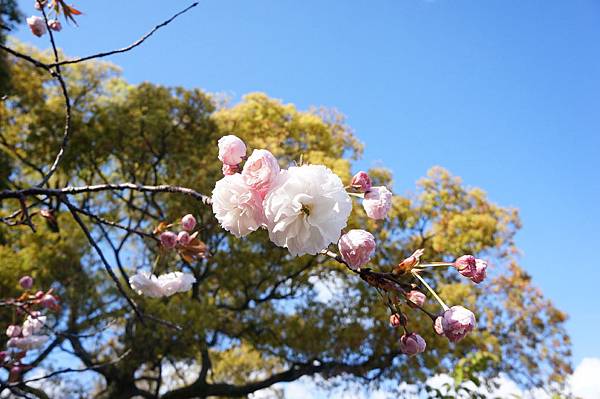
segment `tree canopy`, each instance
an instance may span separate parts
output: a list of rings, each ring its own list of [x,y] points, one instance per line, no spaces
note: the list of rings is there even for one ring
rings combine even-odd
[[[57,383],[69,381],[70,395],[103,398],[149,397],[184,398],[213,396],[242,397],[276,384],[318,374],[326,381],[364,382],[390,389],[389,381],[425,386],[429,377],[446,372],[454,377],[458,386],[468,379],[490,385],[502,372],[525,388],[539,387],[559,393],[570,371],[570,343],[564,327],[566,315],[552,305],[518,263],[518,249],[513,238],[521,225],[517,210],[494,204],[481,189],[469,187],[442,167],[432,167],[407,196],[395,195],[390,218],[374,222],[360,210],[351,218],[350,228],[365,226],[375,235],[379,250],[370,267],[387,271],[418,248],[425,248],[425,258],[451,260],[466,252],[494,259],[490,280],[477,286],[447,271],[430,276],[441,295],[451,304],[465,303],[478,315],[479,330],[456,345],[436,335],[428,318],[416,313],[411,321],[430,344],[420,357],[408,358],[398,350],[400,331],[390,328],[386,311],[377,292],[339,264],[323,256],[291,257],[287,251],[272,244],[263,230],[240,240],[221,229],[208,206],[187,196],[142,192],[85,193],[72,201],[85,212],[149,233],[161,222],[169,222],[186,213],[195,214],[201,227],[199,238],[209,247],[209,257],[188,263],[162,250],[154,239],[112,227],[93,217],[84,220],[124,282],[138,269],[170,270],[175,265],[194,274],[197,281],[190,293],[159,299],[134,296],[146,313],[183,327],[178,332],[163,324],[139,323],[111,282],[85,238],[58,199],[44,199],[56,216],[58,229],[35,214],[36,234],[25,227],[0,226],[0,296],[18,296],[18,279],[28,273],[41,285],[51,286],[60,298],[61,310],[51,322],[60,331],[34,361],[50,372],[68,361],[90,368],[83,379],[64,372],[49,379]],[[203,90],[144,83],[136,85],[126,83],[115,66],[99,61],[64,66],[63,73],[71,94],[73,135],[62,164],[49,182],[52,187],[124,182],[180,185],[208,195],[222,175],[215,142],[222,136],[233,132],[253,148],[268,148],[284,165],[301,162],[324,164],[348,182],[363,146],[338,112],[317,108],[306,111],[261,93],[249,93],[237,104],[223,104]],[[0,103],[1,184],[3,188],[24,187],[36,183],[44,174],[38,165],[50,165],[62,138],[64,114],[60,88],[51,76],[19,58],[7,58],[12,84],[8,99]],[[368,171],[374,180],[405,190],[413,185],[383,168]],[[15,48],[51,63],[50,54],[13,42]],[[42,385],[29,384],[22,389],[41,398],[51,394]],[[0,325],[8,325],[13,314],[0,307]],[[12,200],[1,202],[3,215],[20,206]],[[425,307],[435,312],[436,303],[429,297]],[[32,213],[42,207],[32,202]]]

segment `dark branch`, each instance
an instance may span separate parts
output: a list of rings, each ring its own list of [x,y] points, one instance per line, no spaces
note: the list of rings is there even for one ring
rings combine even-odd
[[[150,31],[138,40],[132,44],[126,47],[119,49],[106,52],[103,52],[83,57],[70,60],[66,60],[54,63],[48,66],[51,67],[77,63],[93,59],[100,58],[129,51],[136,47],[140,45],[161,28],[167,25],[179,16],[185,13],[198,5],[198,2],[195,2],[183,10],[177,13],[167,20],[156,26]]]

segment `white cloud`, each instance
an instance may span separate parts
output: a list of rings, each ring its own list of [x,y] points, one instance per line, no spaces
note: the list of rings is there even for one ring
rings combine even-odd
[[[570,379],[570,383],[573,394],[584,399],[596,399],[600,398],[600,358],[584,358],[576,368]]]

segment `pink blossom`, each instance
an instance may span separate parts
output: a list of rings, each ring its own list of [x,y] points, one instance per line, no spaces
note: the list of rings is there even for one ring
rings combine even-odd
[[[11,338],[16,337],[18,337],[21,333],[21,327],[17,325],[9,325],[6,331],[6,335]]]
[[[181,223],[184,230],[188,231],[188,232],[193,230],[194,229],[196,225],[196,221],[195,217],[191,214],[186,214],[188,215],[183,216],[181,220]]]
[[[232,135],[222,136],[218,141],[219,153],[218,157],[224,164],[231,165],[237,165],[241,163],[246,154],[246,146],[244,142],[236,136]]]
[[[188,244],[190,242],[191,238],[188,232],[186,231],[181,231],[177,236],[177,243],[184,246]]]
[[[48,27],[52,30],[58,32],[62,30],[62,26],[60,21],[56,19],[53,19],[48,21]]]
[[[160,238],[161,243],[165,248],[170,249],[175,247],[177,243],[177,235],[174,233],[170,231],[166,231],[166,232],[161,233]]]
[[[254,150],[246,162],[241,173],[247,185],[259,192],[263,198],[269,190],[273,182],[279,174],[280,168],[277,160],[269,150],[260,149],[258,150]]]
[[[40,10],[47,4],[47,0],[34,0],[34,6],[36,10]]]
[[[40,304],[46,308],[49,309],[57,309],[58,307],[58,303],[57,298],[50,294],[45,294],[40,300]]]
[[[27,275],[28,276],[23,276],[19,281],[20,286],[24,289],[30,289],[33,285],[33,279],[32,277]]]
[[[400,315],[396,313],[395,313],[391,315],[390,316],[389,321],[391,326],[395,328],[399,327],[401,324],[401,322],[402,320]]]
[[[216,182],[212,195],[212,206],[214,214],[222,227],[234,235],[239,238],[257,230],[265,224],[265,218],[263,204],[263,200],[257,192],[248,187],[243,178],[240,174],[236,174],[227,176]]]
[[[344,261],[354,270],[358,269],[368,263],[375,253],[376,243],[373,235],[365,230],[358,229],[354,229],[343,235],[339,240],[338,247],[341,255]]]
[[[464,276],[470,278],[475,274],[476,270],[476,258],[471,255],[463,255],[456,260],[454,264],[459,273]]]
[[[422,307],[426,299],[426,296],[420,291],[416,290],[412,290],[407,293],[406,294],[406,298],[407,298],[409,302],[409,306],[414,307]]]
[[[361,171],[354,175],[351,181],[351,185],[352,187],[357,189],[361,192],[365,193],[369,191],[371,188],[371,180],[369,176],[366,172],[362,171]]]
[[[426,343],[424,339],[419,335],[415,333],[410,333],[409,335],[405,334],[401,337],[400,342],[400,348],[401,352],[410,356],[413,356],[424,351],[426,347]]]
[[[35,36],[39,37],[43,36],[46,32],[47,31],[45,23],[43,18],[36,16],[32,16],[28,18],[27,19],[27,23],[31,31]]]
[[[5,359],[9,358],[8,357],[8,353],[5,351],[0,351],[0,364],[4,363]]]
[[[18,382],[21,378],[21,376],[22,368],[18,366],[14,366],[10,369],[9,376],[9,382],[13,382],[11,383]]]
[[[223,164],[222,168],[222,172],[224,176],[227,176],[235,174],[238,171],[239,167],[238,165],[231,165]]]
[[[32,335],[25,337],[18,337],[9,339],[5,345],[9,348],[17,348],[21,350],[29,350],[37,348],[43,345],[47,341],[49,337],[46,335]]]
[[[471,278],[472,281],[476,283],[480,283],[484,280],[486,276],[487,262],[484,260],[480,259],[476,259],[476,269],[472,277]]]
[[[476,327],[476,320],[474,314],[469,310],[461,306],[454,306],[443,312],[442,325],[445,336],[452,342],[457,342],[464,338],[464,337]]]
[[[371,190],[364,195],[363,206],[368,217],[377,220],[384,219],[391,208],[392,204],[392,193],[384,186],[371,187]]]
[[[45,294],[45,292],[40,290],[35,293],[35,298],[37,299],[41,299]]]

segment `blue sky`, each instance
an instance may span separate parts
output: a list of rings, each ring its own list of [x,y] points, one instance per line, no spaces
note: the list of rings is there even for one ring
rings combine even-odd
[[[236,99],[248,92],[261,91],[305,109],[314,104],[340,109],[366,148],[360,167],[384,164],[395,172],[395,191],[401,193],[414,189],[414,184],[432,165],[441,165],[463,178],[467,185],[483,187],[495,203],[519,207],[524,225],[517,242],[523,252],[521,261],[543,291],[571,316],[568,326],[574,345],[575,365],[584,357],[600,357],[596,334],[600,324],[599,300],[596,296],[600,270],[594,259],[600,246],[599,175],[600,131],[600,2],[594,0],[548,1],[387,0],[381,1],[203,0],[198,7],[164,29],[135,51],[110,59],[124,68],[124,76],[131,82],[149,81],[223,92]],[[73,56],[125,46],[191,1],[108,1],[72,0],[84,13],[79,28],[67,27],[57,36],[58,44]],[[36,39],[23,29],[16,36],[24,41],[46,48],[48,38]],[[33,14],[33,1],[20,1],[23,12]]]

